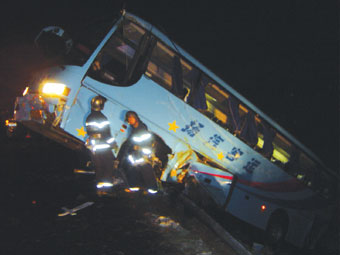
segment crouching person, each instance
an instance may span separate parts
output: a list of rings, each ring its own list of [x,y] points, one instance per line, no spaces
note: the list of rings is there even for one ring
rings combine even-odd
[[[121,148],[118,155],[119,167],[125,174],[130,190],[138,190],[141,188],[152,194],[158,193],[159,189],[159,184],[157,180],[158,179],[155,173],[154,164],[155,158],[159,157],[163,158],[159,154],[160,149],[156,145],[158,140],[162,140],[157,135],[149,131],[147,127],[139,118],[136,112],[128,111],[125,120],[131,127],[131,132]]]

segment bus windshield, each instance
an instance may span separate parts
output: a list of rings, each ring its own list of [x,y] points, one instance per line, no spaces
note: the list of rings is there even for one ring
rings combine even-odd
[[[64,65],[75,65],[82,66],[87,60],[103,39],[113,25],[113,22],[99,22],[85,26],[78,24],[69,24],[64,27],[50,26],[43,29],[36,38],[35,42],[49,60],[51,65],[59,64]]]
[[[87,60],[112,27],[115,22],[109,21],[111,22],[106,22],[100,21],[102,22],[96,22],[86,25],[88,26],[78,25],[80,26],[75,25],[65,28],[70,34],[74,42],[74,46],[73,46],[71,51],[64,59],[64,64],[75,65],[83,66]]]

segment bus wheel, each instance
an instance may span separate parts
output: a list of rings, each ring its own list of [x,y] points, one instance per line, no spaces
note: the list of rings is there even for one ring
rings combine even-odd
[[[282,245],[285,239],[286,234],[288,229],[288,218],[286,214],[282,212],[278,213],[274,213],[269,220],[266,230],[266,241],[268,245],[274,248],[276,248]]]

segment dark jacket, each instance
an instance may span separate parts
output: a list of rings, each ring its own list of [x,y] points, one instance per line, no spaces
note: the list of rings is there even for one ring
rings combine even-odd
[[[140,147],[142,146],[147,147],[153,146],[152,145],[152,138],[146,140],[142,142],[135,142],[133,138],[142,136],[144,134],[150,133],[148,130],[146,125],[142,122],[140,122],[138,127],[136,128],[132,127],[131,133],[129,135],[127,139],[122,145],[119,151],[117,159],[123,164],[123,168],[125,163],[122,162],[126,160],[126,159],[131,153],[136,154],[137,152],[135,146],[136,145]]]
[[[110,124],[106,116],[102,113],[98,111],[92,111],[86,120],[86,129],[90,139],[95,141],[95,144],[110,144],[108,141],[112,138],[110,128]]]
[[[164,141],[161,137],[154,133],[149,131],[144,123],[140,122],[138,128],[133,128],[127,140],[123,144],[119,152],[118,156],[118,160],[120,161],[127,157],[131,153],[136,155],[140,153],[140,148],[148,148],[152,149],[156,157],[159,158],[162,163],[162,167],[166,167],[165,166],[168,160],[168,156],[167,155],[172,153],[171,149]],[[140,142],[136,142],[133,138],[137,137],[141,137],[142,135],[147,133],[152,135],[150,138]],[[139,150],[137,153],[136,149],[136,145],[137,145]]]

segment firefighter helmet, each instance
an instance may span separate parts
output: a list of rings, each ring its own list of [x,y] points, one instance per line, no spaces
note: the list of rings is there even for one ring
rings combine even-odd
[[[104,107],[104,103],[105,105],[106,99],[104,97],[100,96],[96,96],[92,98],[91,103],[91,109],[95,111],[101,111]]]

